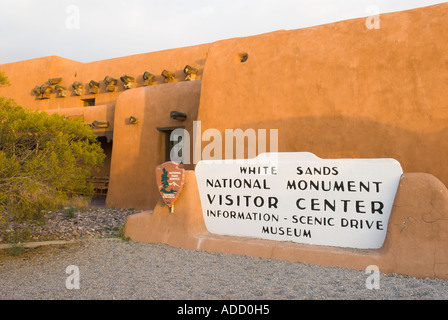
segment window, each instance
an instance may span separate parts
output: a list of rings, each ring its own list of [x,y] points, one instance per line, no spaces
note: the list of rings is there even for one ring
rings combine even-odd
[[[95,98],[91,98],[93,99],[81,99],[82,105],[83,107],[94,106],[95,104]]]

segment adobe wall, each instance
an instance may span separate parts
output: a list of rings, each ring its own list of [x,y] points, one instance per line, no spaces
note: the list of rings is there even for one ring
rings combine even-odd
[[[18,105],[34,110],[44,110],[55,109],[65,106],[67,99],[56,99],[56,93],[52,94],[53,99],[38,100],[36,95],[32,90],[37,85],[41,85],[48,81],[50,78],[59,77],[62,70],[69,69],[75,70],[83,64],[76,61],[54,56],[32,59],[10,63],[0,65],[0,71],[5,72],[11,85],[0,88],[0,96],[9,97],[14,99]],[[75,81],[74,79],[69,85]],[[78,102],[75,106],[79,106]]]
[[[322,158],[395,158],[400,162],[405,172],[424,172],[433,174],[448,186],[448,124],[448,48],[447,33],[448,3],[413,10],[380,15],[380,30],[366,29],[365,18],[349,20],[300,30],[282,31],[251,37],[231,39],[214,43],[210,49],[203,73],[203,85],[198,118],[202,123],[202,130],[217,128],[222,132],[227,128],[279,129],[279,152],[311,152]],[[240,53],[248,54],[246,62],[240,62]]]
[[[448,254],[446,247],[448,240],[448,190],[438,179],[431,175],[419,173],[404,174],[401,179],[389,221],[386,238],[382,248],[375,250],[361,250],[324,246],[317,246],[252,238],[214,235],[208,232],[204,221],[196,178],[194,171],[186,171],[184,187],[176,202],[174,213],[170,213],[169,209],[159,196],[159,201],[153,212],[147,211],[129,216],[125,225],[125,235],[136,241],[166,244],[194,250],[237,254],[330,266],[365,270],[368,265],[377,265],[382,273],[397,273],[417,277],[424,277],[448,279]]]
[[[156,167],[165,161],[165,134],[156,128],[184,127],[188,132],[192,132],[192,125],[197,116],[201,87],[201,80],[165,84],[128,90],[119,96],[115,105],[113,143],[109,190],[106,201],[106,206],[111,207],[143,209],[152,209],[156,204],[160,195],[156,184],[155,171]],[[187,120],[179,121],[170,118],[170,111],[179,111],[187,114]],[[130,115],[138,119],[137,124],[129,124]]]
[[[201,79],[203,67],[210,44],[139,54],[129,56],[86,63],[79,62],[55,56],[45,57],[10,63],[0,65],[0,70],[8,76],[11,86],[0,88],[0,96],[10,97],[23,107],[35,110],[50,110],[81,107],[81,99],[87,99],[96,98],[95,105],[113,104],[121,93],[125,91],[120,77],[126,74],[135,77],[137,87],[144,87],[143,73],[147,71],[155,74],[154,85],[164,84],[164,78],[161,74],[164,69],[174,72],[175,76],[174,82],[184,81],[185,77],[183,70],[186,65],[190,65],[198,69],[197,79]],[[60,84],[68,88],[66,97],[57,97],[57,93],[53,92],[50,99],[39,100],[32,90],[35,86],[47,83],[49,79],[63,77]],[[118,79],[116,92],[108,92],[103,81],[107,75]],[[84,88],[81,96],[75,95],[71,86],[76,81],[84,82]],[[100,82],[99,93],[90,95],[88,83],[92,80]]]
[[[106,176],[107,168],[111,167],[107,206],[152,209],[157,201],[154,171],[156,166],[164,161],[164,134],[156,130],[156,127],[184,126],[191,131],[191,121],[197,117],[202,70],[210,44],[140,54],[88,63],[83,63],[54,56],[34,59],[0,65],[0,70],[8,76],[11,86],[0,88],[0,96],[12,97],[20,105],[28,109],[43,110],[68,116],[82,116],[85,123],[91,123],[96,120],[109,122],[109,128],[93,128],[97,136],[106,136],[108,140],[114,139],[111,159],[109,158],[110,150],[107,151],[108,157],[99,175]],[[32,90],[37,85],[48,83],[48,79],[62,77],[61,85],[68,88],[66,97],[58,97],[56,92],[51,93],[50,99],[40,100]],[[170,119],[169,112],[173,110],[187,112],[189,118],[186,125]],[[135,77],[135,89],[125,90],[119,77],[126,74]],[[184,67],[190,65],[198,69],[195,81],[185,81]],[[114,92],[108,92],[103,81],[107,75],[118,79],[117,87]],[[83,81],[84,87],[81,96],[76,96],[71,86],[76,81]],[[152,85],[145,86],[143,76],[145,71],[156,74]],[[91,79],[100,82],[99,93],[91,94],[88,85]],[[165,79],[161,74],[164,69],[176,73],[172,83],[165,83]],[[95,106],[82,107],[82,99],[95,98]],[[130,127],[126,121],[132,115],[140,119],[138,124]]]

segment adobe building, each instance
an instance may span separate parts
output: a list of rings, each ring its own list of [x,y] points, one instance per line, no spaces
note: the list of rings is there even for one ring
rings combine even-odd
[[[155,167],[168,159],[170,147],[169,134],[176,128],[185,128],[193,137],[193,121],[200,121],[199,142],[202,132],[212,127],[222,132],[226,129],[278,129],[278,152],[311,152],[322,158],[394,158],[400,162],[405,172],[430,173],[448,185],[448,49],[447,32],[448,3],[418,9],[380,15],[380,29],[367,29],[365,17],[298,30],[280,31],[249,37],[237,38],[206,44],[87,63],[83,63],[55,56],[39,58],[0,65],[10,80],[12,86],[0,88],[0,96],[10,97],[26,108],[62,114],[68,118],[79,117],[94,128],[108,157],[98,177],[103,179],[107,193],[106,206],[152,209],[159,199],[155,178]]]
[[[197,250],[225,252],[365,270],[367,265],[377,265],[382,272],[400,273],[418,277],[435,277],[448,279],[448,253],[446,249],[448,236],[448,102],[448,3],[418,9],[380,15],[380,29],[367,29],[365,17],[298,30],[281,31],[249,37],[230,39],[207,44],[87,63],[83,63],[53,56],[0,65],[8,77],[12,86],[0,88],[0,95],[13,98],[24,107],[81,119],[97,133],[107,155],[105,163],[97,178],[107,196],[107,207],[146,209],[126,219],[125,234],[137,241],[164,243]],[[374,250],[359,250],[211,234],[207,229],[202,213],[194,162],[186,165],[185,184],[176,204],[176,213],[172,214],[161,200],[156,181],[156,167],[167,161],[174,144],[169,137],[175,128],[184,128],[197,143],[199,152],[209,145],[202,134],[211,128],[224,135],[225,129],[278,129],[278,152],[310,152],[323,159],[356,158],[392,158],[398,161],[403,169],[382,247]]]

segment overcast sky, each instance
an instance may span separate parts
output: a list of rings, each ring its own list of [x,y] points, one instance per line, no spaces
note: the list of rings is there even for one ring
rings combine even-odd
[[[83,62],[88,62],[142,53],[212,42],[230,38],[254,35],[284,29],[296,29],[354,18],[370,16],[375,8],[381,13],[405,10],[445,2],[434,0],[126,0],[0,0],[0,64],[46,56],[55,55]]]

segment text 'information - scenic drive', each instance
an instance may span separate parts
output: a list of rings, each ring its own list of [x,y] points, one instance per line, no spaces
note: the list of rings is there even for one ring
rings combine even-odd
[[[250,161],[226,160],[205,160],[198,163],[195,169],[205,223],[208,231],[215,234],[258,238],[281,241],[291,241],[299,243],[365,249],[377,249],[383,245],[394,200],[403,171],[399,163],[393,159],[322,159],[310,153],[265,153]]]

